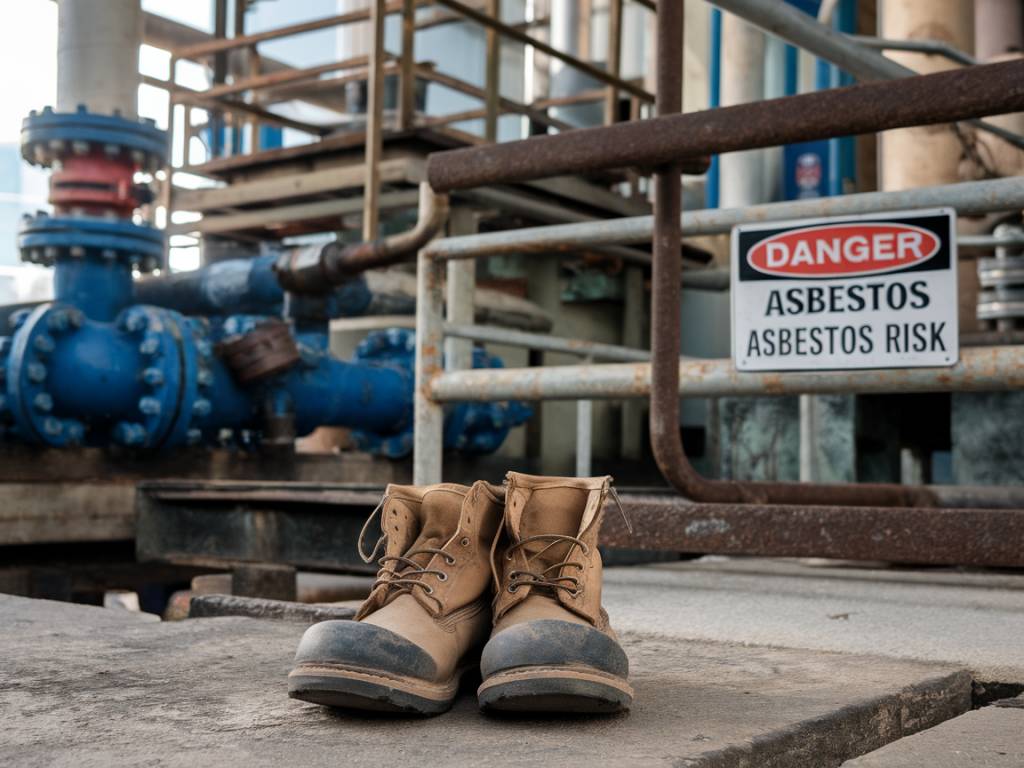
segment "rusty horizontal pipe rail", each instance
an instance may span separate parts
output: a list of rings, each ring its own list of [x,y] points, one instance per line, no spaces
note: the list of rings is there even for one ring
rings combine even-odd
[[[978,117],[1024,111],[1024,60],[1015,60],[888,81],[864,83],[848,87],[684,114],[667,114],[648,120],[585,129],[494,145],[451,150],[432,154],[427,161],[427,178],[435,191],[444,192],[484,185],[532,180],[553,176],[627,167],[653,168],[695,157],[922,125],[946,123]]]
[[[820,557],[936,565],[962,565],[984,567],[1021,567],[1024,563],[1024,514],[1014,509],[967,508],[927,509],[851,506],[795,506],[751,504],[694,504],[676,497],[625,495],[621,499],[633,526],[632,535],[618,514],[605,514],[601,532],[601,543],[607,546],[673,551],[698,554],[706,553],[787,557]]]
[[[296,293],[320,294],[364,271],[380,268],[415,259],[419,250],[437,234],[447,221],[449,205],[447,196],[434,194],[424,181],[420,186],[418,220],[413,228],[404,232],[350,245],[345,245],[333,242],[323,246],[305,246],[286,250],[275,265],[278,281],[285,290]]]
[[[679,395],[690,397],[749,397],[806,394],[965,392],[1024,390],[1024,345],[963,348],[960,361],[953,367],[774,373],[736,371],[731,359],[684,359],[679,362]],[[582,365],[454,371],[441,374],[430,381],[429,396],[437,402],[472,401],[608,399],[646,398],[651,393],[651,366],[648,362],[618,364]]]

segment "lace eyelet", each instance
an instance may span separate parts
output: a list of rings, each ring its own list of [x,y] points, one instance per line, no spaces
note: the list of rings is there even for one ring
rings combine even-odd
[[[431,595],[434,593],[434,588],[428,585],[426,587],[425,585],[425,590],[426,594]]]
[[[506,553],[506,559],[511,562],[513,559],[513,553],[510,551]]]
[[[448,580],[448,576],[447,574],[442,572],[442,573],[437,574],[438,578],[438,580],[442,582],[446,582]]]
[[[517,592],[518,588],[518,584],[510,584],[508,587],[508,592],[513,594]]]
[[[570,594],[571,599],[578,599],[582,592],[582,590],[578,589],[570,591]]]
[[[461,546],[466,547],[470,545],[470,539],[467,537],[463,537],[460,541]]]
[[[456,558],[452,556],[448,555],[445,555],[445,561],[447,565],[451,566],[456,564]]]

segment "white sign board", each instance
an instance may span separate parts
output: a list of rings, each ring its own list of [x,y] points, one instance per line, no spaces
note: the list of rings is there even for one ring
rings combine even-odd
[[[741,371],[891,368],[954,365],[959,358],[955,212],[950,209],[928,210],[736,226],[732,233],[732,345],[735,367]]]

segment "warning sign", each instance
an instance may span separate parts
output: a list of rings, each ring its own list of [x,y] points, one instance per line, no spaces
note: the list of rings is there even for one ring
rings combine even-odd
[[[732,284],[733,358],[738,371],[883,368],[950,366],[958,361],[958,341],[955,212],[943,209],[739,226],[732,231]]]

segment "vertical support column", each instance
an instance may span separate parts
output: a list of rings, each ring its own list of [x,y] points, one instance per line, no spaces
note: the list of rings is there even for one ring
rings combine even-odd
[[[758,101],[764,98],[764,72],[765,34],[758,28],[731,13],[724,13],[722,17],[721,48],[721,107]],[[724,208],[741,207],[763,202],[764,170],[764,150],[750,150],[742,152],[728,153],[720,156],[720,206]]]
[[[486,30],[486,76],[485,93],[486,97],[485,106],[486,113],[485,124],[485,138],[490,142],[495,142],[497,138],[498,121],[500,102],[500,86],[501,42],[499,32],[489,26]],[[500,0],[487,0],[486,13],[496,20],[500,20]]]
[[[975,33],[975,55],[978,60],[984,62],[1012,51],[1020,50],[1024,41],[1024,2],[1020,0],[975,0],[974,5]]]
[[[417,262],[416,346],[415,363],[413,470],[413,484],[431,484],[442,481],[443,426],[443,410],[441,405],[430,399],[428,389],[429,381],[442,371],[442,351],[443,336],[442,313],[442,265],[420,252]]]
[[[386,15],[386,0],[372,0],[370,7],[371,45],[369,57],[370,61],[368,83],[368,102],[366,132],[363,232],[363,241],[371,241],[377,238],[379,219],[379,164],[382,151],[383,93],[384,26]]]
[[[420,251],[417,260],[417,284],[414,389],[413,484],[433,484],[442,481],[444,407],[429,397],[429,381],[443,371],[442,350],[444,338],[443,329],[443,266]],[[426,218],[429,190],[421,188],[419,207],[419,220]]]
[[[815,397],[808,395],[799,395],[799,404],[800,433],[799,478],[800,482],[818,482],[820,478],[820,472],[817,458],[817,435],[818,425],[816,416]]]
[[[607,71],[611,75],[619,78],[621,69],[622,26],[622,12],[623,0],[608,0],[609,4],[608,32]],[[613,86],[609,86],[606,91],[604,124],[609,125],[618,121],[618,103],[619,95],[617,89]]]
[[[253,77],[259,76],[262,72],[262,61],[256,45],[252,45],[248,49],[249,74]],[[261,122],[255,117],[249,121],[251,133],[250,151],[254,153],[261,150]],[[251,97],[251,102],[259,106],[261,99],[259,92],[253,91]]]
[[[644,349],[644,319],[646,314],[644,303],[644,276],[642,268],[634,266],[625,267],[624,280],[623,323],[622,344],[628,347]],[[621,415],[620,454],[623,459],[638,461],[643,458],[643,423],[644,401],[632,399],[623,401]]]
[[[592,462],[593,402],[589,400],[578,400],[576,408],[577,425],[576,440],[576,477],[588,477],[592,475]],[[588,357],[583,362],[587,364],[593,363],[592,359]]]
[[[402,36],[400,70],[399,129],[405,131],[413,127],[415,118],[416,99],[415,60],[415,0],[403,0],[402,15]]]
[[[472,324],[475,318],[474,311],[474,302],[476,275],[476,261],[472,259],[446,261],[447,280],[446,285],[446,314],[448,322],[460,325]],[[446,338],[444,342],[445,360],[445,369],[449,371],[464,370],[472,368],[473,341],[464,339]],[[474,234],[477,230],[477,220],[473,211],[463,206],[457,206],[451,211],[450,232],[452,236]]]
[[[159,186],[156,202],[157,206],[164,209],[166,223],[170,224],[173,206],[174,138],[177,85],[176,78],[178,59],[172,54],[169,61],[168,80],[168,95],[167,122],[168,150],[166,164],[163,169],[164,177]],[[162,268],[169,268],[169,247],[170,238],[164,238],[164,250]],[[155,219],[156,210],[152,212]]]
[[[882,190],[899,190],[954,182],[958,180],[962,146],[954,130],[932,125],[888,131],[878,137],[879,184]],[[974,43],[974,0],[905,0],[898,3],[879,3],[879,36],[887,38],[905,40],[925,37],[944,41],[965,52],[972,53]],[[907,52],[890,52],[886,56],[922,74],[959,67],[943,57]]]
[[[183,113],[183,152],[182,167],[188,169],[191,165],[191,139],[194,135],[192,119],[192,104],[185,103]]]
[[[129,119],[137,117],[138,90],[141,80],[139,72],[139,49],[143,34],[143,18],[139,0],[93,0],[89,3],[78,0],[60,0],[58,7],[58,28],[57,111],[74,112],[81,103],[94,113],[111,115],[116,111]]]

